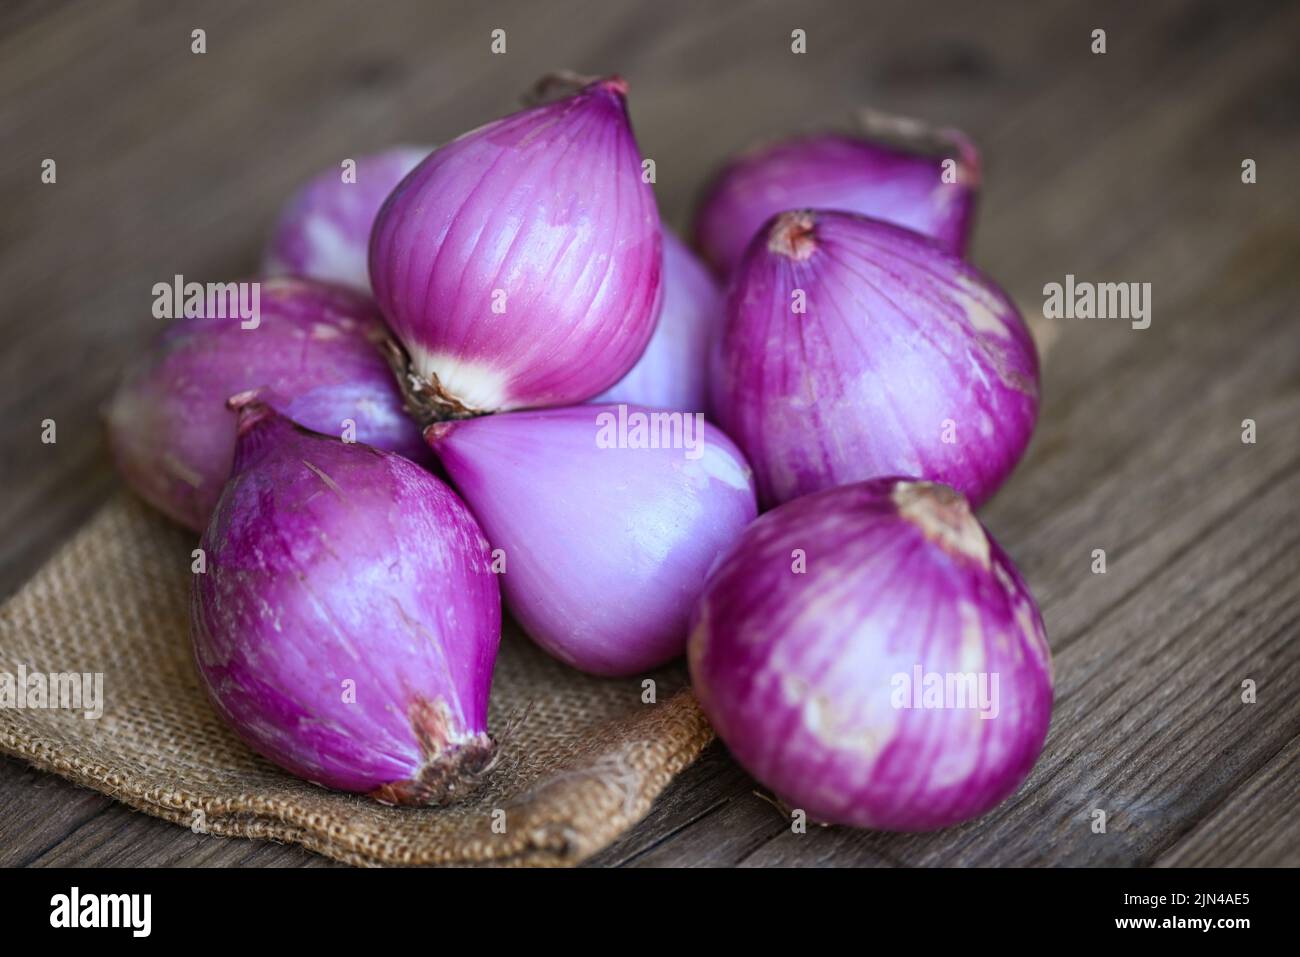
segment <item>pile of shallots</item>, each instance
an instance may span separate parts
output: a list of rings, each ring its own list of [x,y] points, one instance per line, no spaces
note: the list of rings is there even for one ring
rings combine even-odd
[[[305,780],[399,804],[445,803],[469,789],[494,760],[487,705],[504,606],[534,642],[568,665],[599,676],[643,675],[686,652],[699,703],[737,759],[784,802],[818,821],[900,830],[940,828],[980,815],[1018,788],[1042,748],[1051,713],[1051,672],[1042,619],[1018,572],[970,511],[997,491],[1025,450],[1038,413],[1039,369],[1033,341],[1007,294],[963,259],[980,175],[975,150],[957,133],[809,135],[738,157],[708,186],[696,215],[694,253],[662,227],[619,77],[574,82],[560,96],[469,132],[437,149],[402,147],[321,173],[288,203],[267,248],[257,324],[201,316],[175,320],[122,385],[107,410],[111,445],[122,474],[145,500],[203,536],[192,591],[192,641],[199,671],[216,710],[253,749]]]

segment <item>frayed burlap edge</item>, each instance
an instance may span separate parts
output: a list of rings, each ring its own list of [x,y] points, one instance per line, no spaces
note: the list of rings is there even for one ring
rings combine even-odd
[[[571,866],[607,847],[647,814],[656,798],[678,774],[694,761],[714,737],[689,690],[683,690],[664,705],[665,713],[621,736],[623,749],[609,760],[603,777],[599,767],[561,772],[533,793],[546,793],[546,801],[525,805],[526,817],[507,839],[448,847],[431,847],[394,857],[368,835],[350,830],[346,819],[306,811],[290,800],[269,800],[255,793],[221,801],[114,772],[111,768],[69,760],[44,741],[26,741],[11,733],[0,734],[0,750],[153,816],[194,830],[196,819],[204,822],[198,833],[297,844],[338,861],[359,866],[497,865],[502,866]],[[672,751],[654,756],[652,768],[636,767],[635,752],[645,751],[646,737],[658,744],[673,741]],[[562,812],[566,806],[582,805],[593,811],[592,791],[609,799],[594,802],[608,809],[576,820]]]

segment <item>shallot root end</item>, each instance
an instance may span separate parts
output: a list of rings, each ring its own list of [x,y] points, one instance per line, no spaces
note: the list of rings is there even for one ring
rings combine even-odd
[[[495,764],[496,744],[488,734],[481,733],[453,742],[453,732],[447,707],[444,701],[431,702],[418,697],[409,708],[412,727],[420,746],[423,762],[415,777],[385,784],[369,793],[371,797],[382,804],[408,806],[441,806],[450,804],[476,789]]]

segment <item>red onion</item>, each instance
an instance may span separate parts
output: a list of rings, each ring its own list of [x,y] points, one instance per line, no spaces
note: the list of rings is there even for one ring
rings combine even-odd
[[[358,157],[355,161],[354,179],[345,182],[343,166],[327,168],[298,190],[282,210],[263,256],[264,272],[269,275],[294,275],[341,283],[362,290],[369,291],[368,252],[370,234],[374,219],[387,196],[410,171],[431,152],[431,147],[399,146],[374,154]]]
[[[580,406],[491,416],[430,425],[426,435],[455,486],[472,509],[504,564],[502,584],[508,608],[532,638],[556,657],[584,671],[602,675],[631,675],[662,664],[684,651],[688,614],[711,564],[757,514],[751,474],[738,449],[715,427],[704,423],[702,414],[655,412],[633,406]],[[655,422],[658,448],[643,447],[651,434],[637,427]],[[677,443],[663,426],[676,422]]]
[[[1027,445],[1036,420],[1039,389],[1038,361],[1031,336],[1011,300],[986,276],[915,232],[847,213],[794,211],[773,218],[751,245],[732,286],[712,384],[714,413],[753,464],[761,500],[766,506],[839,484],[881,475],[907,474],[951,484],[978,505],[989,498],[1017,463]]]
[[[245,393],[231,401],[240,407],[235,468],[201,544],[207,555],[207,572],[193,576],[192,637],[201,678],[218,712],[251,748],[292,773],[326,787],[369,794],[386,803],[423,804],[448,801],[486,766],[493,750],[486,726],[489,687],[500,636],[500,598],[485,539],[469,512],[445,484],[401,456],[308,432]]]
[[[355,439],[424,460],[429,457],[416,426],[403,412],[401,398],[387,360],[375,343],[385,336],[381,317],[370,300],[343,288],[304,280],[280,279],[260,283],[260,324],[244,329],[239,321],[210,318],[176,319],[130,373],[106,408],[110,444],[120,471],[139,495],[175,520],[197,531],[204,528],[230,471],[235,442],[235,417],[224,404],[231,395],[247,389],[265,388],[268,401],[302,425],[343,437],[348,418],[355,423]]]
[[[873,120],[864,137],[826,132],[782,141],[740,157],[724,168],[705,192],[696,216],[695,242],[707,260],[724,276],[739,264],[752,237],[771,216],[786,210],[805,208],[833,209],[858,213],[901,225],[932,237],[956,256],[963,255],[971,229],[980,175],[979,155],[970,140],[955,130],[929,131],[916,121],[886,118]],[[893,145],[882,140],[886,136],[905,145]],[[945,171],[945,159],[954,161]]]
[[[980,816],[1019,788],[1040,752],[1049,726],[1052,695],[1050,656],[1040,614],[1018,571],[973,516],[965,499],[946,486],[890,478],[844,486],[784,504],[752,524],[713,570],[692,620],[689,655],[693,685],[701,706],[737,761],[787,803],[817,821],[888,830],[921,831],[945,827]]]
[[[633,366],[653,332],[659,302],[661,262],[659,222],[652,190],[642,179],[641,160],[627,116],[624,81],[616,77],[590,83],[574,95],[488,124],[433,152],[389,197],[376,219],[370,250],[370,276],[383,313],[411,359],[411,386],[430,420],[524,407],[582,402],[614,384]]]
[[[593,402],[624,402],[659,408],[693,411],[707,411],[708,396],[707,373],[710,349],[723,318],[723,295],[715,280],[689,249],[666,228],[663,232],[663,304],[656,330],[639,361],[624,378]]]

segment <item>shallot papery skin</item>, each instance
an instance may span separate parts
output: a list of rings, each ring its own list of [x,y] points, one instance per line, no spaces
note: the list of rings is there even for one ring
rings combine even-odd
[[[377,153],[358,157],[355,161],[355,178],[344,179],[345,172],[341,165],[324,170],[296,191],[280,213],[263,254],[263,272],[268,275],[291,275],[335,282],[369,292],[368,254],[370,234],[375,217],[386,198],[403,178],[433,150],[428,146],[399,146]]]
[[[738,762],[790,807],[804,810],[812,821],[895,831],[928,831],[976,818],[1012,794],[1025,779],[1043,747],[1050,720],[1052,689],[1050,654],[1040,613],[1016,568],[973,516],[966,501],[947,486],[892,478],[847,485],[796,500],[767,513],[751,525],[713,570],[692,619],[688,656],[693,685],[703,711]]]
[[[824,133],[789,139],[741,156],[726,166],[707,187],[696,211],[694,242],[707,261],[723,276],[739,265],[753,236],[771,216],[790,209],[813,208],[853,212],[901,225],[930,236],[955,255],[964,255],[972,226],[980,177],[979,155],[969,140],[955,131],[942,131],[953,144],[947,155],[920,152],[841,133]],[[946,177],[944,159],[952,160]]]
[[[425,804],[453,801],[489,763],[493,748],[486,726],[489,687],[500,637],[500,597],[485,538],[467,508],[443,482],[401,456],[303,430],[249,395],[242,395],[235,468],[202,541],[207,570],[192,577],[191,616],[194,653],[203,684],[220,715],[253,750],[299,777],[332,789],[370,794],[384,803]]]
[[[639,674],[684,652],[688,616],[711,564],[757,514],[751,472],[735,445],[700,414],[656,412],[637,407],[591,405],[505,414],[432,424],[425,434],[453,483],[475,514],[502,563],[502,587],[508,609],[537,643],[562,661],[589,673],[610,676]]]
[[[1021,458],[1033,432],[1039,403],[1039,364],[1032,337],[1013,302],[986,276],[915,232],[854,214],[820,211],[792,211],[776,216],[755,239],[730,289],[724,326],[715,357],[712,406],[718,421],[749,457],[764,507],[826,488],[882,475],[903,474],[951,484],[979,506],[993,494]]]
[[[475,130],[436,150],[391,193],[376,219],[370,247],[370,280],[384,315],[409,356],[411,385],[433,421],[485,412],[583,402],[611,386],[632,368],[652,336],[660,302],[662,258],[659,219],[651,186],[643,182],[641,159],[629,122],[623,81],[616,76],[591,83],[572,96],[511,115]]]
[[[707,379],[711,346],[721,327],[724,313],[724,295],[716,280],[690,250],[666,228],[663,232],[663,303],[658,324],[643,354],[629,373],[615,385],[592,401],[600,403],[621,402],[666,409],[707,412],[709,402]]]
[[[306,428],[342,437],[351,420],[358,440],[426,462],[431,459],[414,421],[406,415],[392,371],[378,344],[386,334],[382,318],[371,299],[343,287],[301,279],[262,280],[260,318],[256,328],[244,328],[238,319],[196,318],[173,319],[153,347],[135,363],[105,409],[109,443],[119,471],[140,497],[176,521],[198,532],[206,528],[235,455],[235,415],[225,405],[231,396],[249,389],[264,389],[263,399]]]

